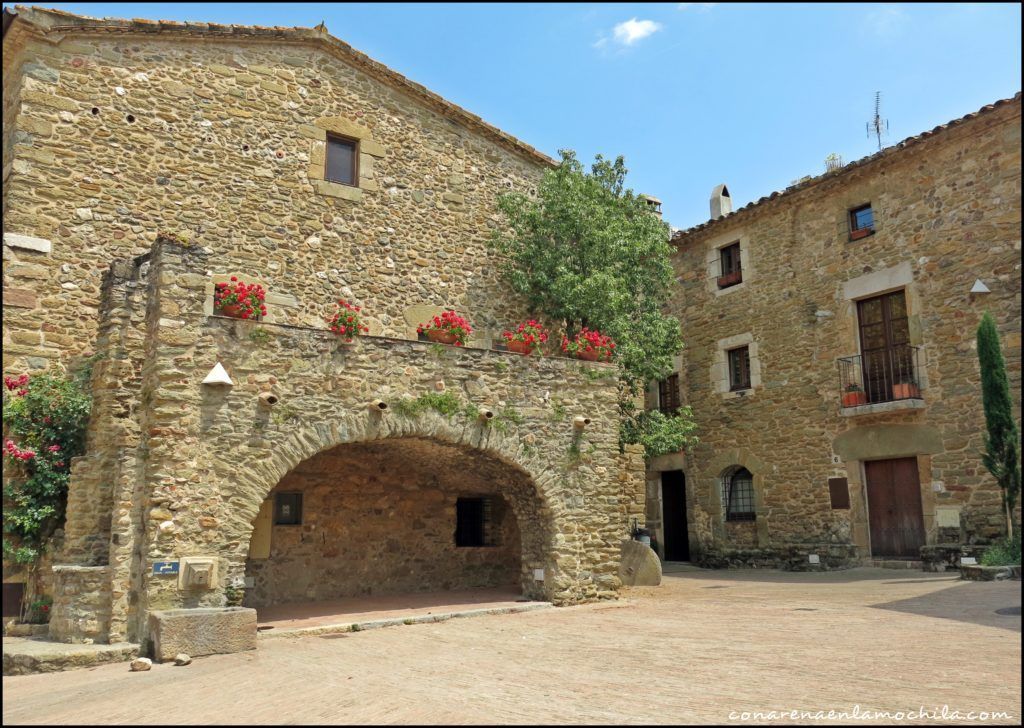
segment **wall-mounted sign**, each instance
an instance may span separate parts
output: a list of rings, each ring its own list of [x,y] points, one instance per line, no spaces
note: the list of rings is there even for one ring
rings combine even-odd
[[[153,563],[153,575],[178,575],[180,567],[180,562],[176,561],[161,561]]]

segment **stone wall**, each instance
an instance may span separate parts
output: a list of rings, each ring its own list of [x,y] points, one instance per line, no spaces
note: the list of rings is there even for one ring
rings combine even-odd
[[[399,439],[385,443],[342,446],[313,457],[289,473],[272,492],[302,492],[302,525],[274,525],[269,559],[249,558],[245,574],[254,579],[254,587],[246,592],[247,606],[364,595],[486,587],[518,587],[522,583],[519,519],[529,528],[539,514],[536,493],[523,474],[495,460],[423,440]],[[479,547],[455,547],[456,499],[482,495],[494,497],[494,545]]]
[[[1020,410],[1021,249],[1020,236],[1020,97],[905,148],[827,177],[821,182],[676,237],[675,266],[679,282],[670,310],[684,322],[683,402],[692,405],[702,441],[684,458],[691,524],[697,520],[703,550],[742,548],[775,549],[783,561],[791,546],[822,556],[853,543],[864,557],[870,553],[862,465],[868,459],[917,456],[928,543],[940,540],[936,512],[949,507],[959,515],[960,528],[951,529],[964,542],[984,542],[998,535],[1003,525],[998,489],[980,461],[985,429],[974,337],[983,310],[991,310],[1001,330],[1018,419]],[[841,409],[837,358],[859,354],[856,298],[904,288],[910,315],[911,344],[922,347],[922,409],[895,402],[867,415]],[[761,377],[744,396],[720,391],[722,342],[744,336],[756,345]],[[739,464],[754,473],[756,524],[724,524],[719,477],[727,467]],[[745,241],[742,286],[717,290],[714,250],[737,240]],[[869,201],[875,213],[876,234],[850,242],[846,211]],[[852,509],[831,510],[828,478],[847,477]],[[968,293],[978,277],[991,289],[991,295],[973,296]]]
[[[324,329],[207,317],[211,251],[161,238],[152,253],[127,266],[116,262],[104,291],[119,302],[105,302],[103,309],[122,322],[118,365],[98,369],[99,386],[90,427],[91,455],[97,461],[118,463],[119,478],[107,479],[73,475],[69,500],[113,503],[108,561],[111,567],[111,641],[145,639],[146,614],[156,609],[223,606],[227,587],[243,586],[250,541],[260,506],[276,486],[307,476],[310,458],[338,456],[338,447],[378,441],[406,444],[411,438],[445,446],[444,479],[497,486],[519,522],[520,585],[526,595],[563,604],[614,596],[620,583],[617,574],[620,542],[644,509],[643,464],[636,447],[619,454],[615,368],[609,365],[440,345],[382,337],[364,337],[347,346]],[[178,560],[186,555],[212,557],[218,572],[213,589],[179,589],[177,579],[153,574],[153,562]],[[456,397],[461,411],[447,416],[432,410],[404,414],[398,402],[444,391]],[[83,534],[96,517],[89,509],[68,510],[68,534]],[[104,440],[98,434],[130,402],[123,437]],[[200,384],[218,361],[230,372],[233,387]],[[78,537],[68,558],[89,559],[88,540]],[[373,414],[367,403],[378,398],[393,404],[386,414]],[[270,391],[280,399],[275,408],[262,407],[257,395]],[[480,420],[470,406],[496,412],[489,424]],[[584,431],[573,427],[576,414],[592,419]],[[431,457],[412,457],[421,468]],[[393,501],[381,491],[381,508]],[[101,331],[117,329],[105,318]]]
[[[237,275],[268,287],[271,322],[318,327],[339,297],[352,300],[369,314],[372,333],[407,338],[421,320],[445,306],[468,316],[483,343],[525,317],[513,294],[499,282],[495,256],[486,241],[500,221],[495,204],[499,193],[531,190],[549,159],[496,130],[484,134],[481,121],[410,82],[386,82],[396,75],[319,32],[217,32],[211,25],[201,35],[171,24],[124,34],[127,21],[113,31],[101,21],[49,21],[44,13],[24,9],[5,40],[4,111],[5,289],[3,335],[5,372],[44,368],[91,349],[97,332],[101,278],[110,260],[145,254],[160,230],[183,233],[214,251],[210,264],[213,276]],[[316,176],[328,129],[360,140],[360,181],[348,198]],[[61,32],[44,30],[47,22],[64,24]]]

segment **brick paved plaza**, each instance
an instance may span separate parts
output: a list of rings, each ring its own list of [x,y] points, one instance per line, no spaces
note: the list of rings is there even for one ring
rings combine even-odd
[[[626,590],[622,602],[398,627],[350,634],[262,641],[257,652],[200,658],[187,667],[156,665],[149,673],[130,673],[125,663],[69,672],[4,678],[3,723],[235,724],[244,723],[730,723],[730,711],[805,710],[912,710],[1005,711],[1012,717],[997,722],[1020,723],[1021,617],[997,615],[995,609],[1021,605],[1020,582],[967,583],[951,575],[889,570],[858,569],[820,574],[744,571],[667,573],[662,587]]]

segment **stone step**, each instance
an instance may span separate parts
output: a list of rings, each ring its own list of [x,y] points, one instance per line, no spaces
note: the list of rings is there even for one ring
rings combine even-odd
[[[1011,579],[1021,580],[1021,565],[1009,566],[961,565],[960,569],[961,573],[961,579],[979,581],[995,581]]]
[[[23,675],[35,673],[52,672],[95,666],[99,664],[131,660],[139,655],[139,645],[130,643],[100,644],[71,644],[35,638],[3,637],[3,675]]]
[[[920,570],[923,568],[923,563],[919,560],[887,559],[872,559],[866,565],[876,568],[905,570],[909,569]]]
[[[458,618],[464,618],[500,614],[511,614],[544,609],[553,608],[552,604],[544,602],[512,607],[498,607],[460,610],[435,614],[425,614],[403,617],[392,617],[353,622],[344,622],[306,627],[266,630],[259,631],[258,638],[263,639],[324,635],[368,630],[394,626],[440,622]]]

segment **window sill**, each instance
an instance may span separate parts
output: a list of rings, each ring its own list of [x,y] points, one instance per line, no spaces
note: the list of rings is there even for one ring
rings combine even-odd
[[[361,201],[362,197],[362,188],[328,181],[320,179],[313,179],[311,182],[316,192],[322,195],[357,202]]]

